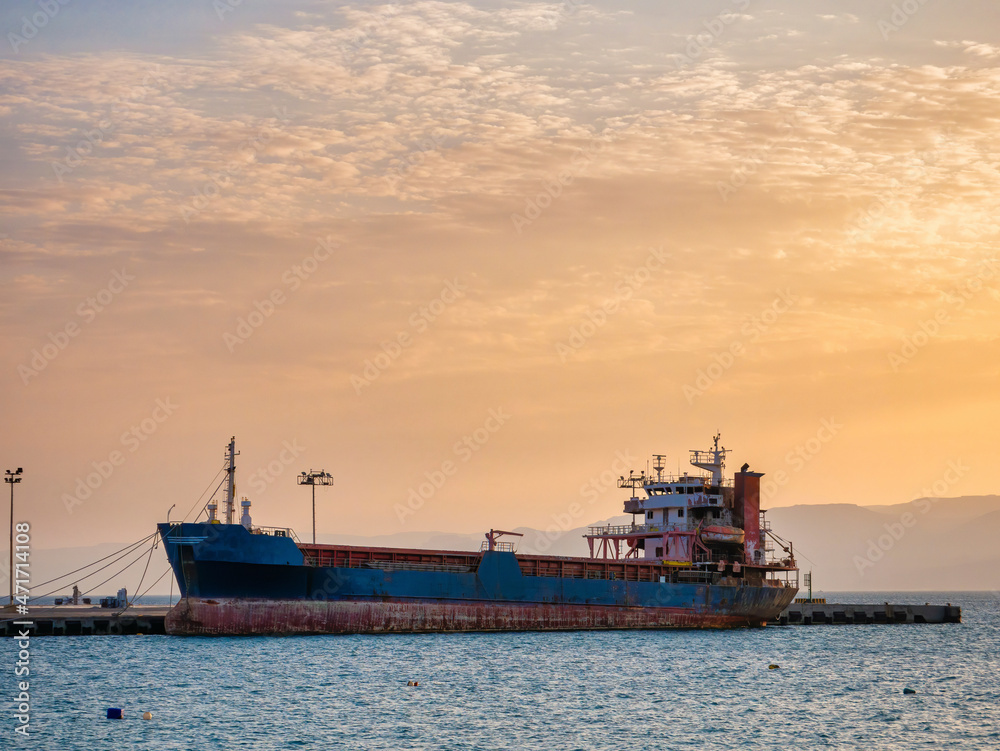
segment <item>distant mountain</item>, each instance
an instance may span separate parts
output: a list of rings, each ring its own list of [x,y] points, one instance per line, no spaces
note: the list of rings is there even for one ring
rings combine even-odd
[[[773,509],[766,514],[775,532],[792,541],[802,571],[813,570],[815,590],[1000,590],[1000,495],[985,496],[952,498],[924,498],[905,504],[861,507],[847,504],[793,506]]]
[[[1000,495],[919,499],[909,503],[884,506],[859,506],[851,504],[800,505],[770,509],[766,514],[775,533],[792,542],[802,571],[813,571],[814,591],[913,591],[1000,590]],[[39,586],[45,581],[118,551],[126,545],[108,543],[96,546],[32,551],[32,596],[56,590],[57,595],[70,592],[74,582],[79,581],[82,592],[96,586],[94,597],[112,594],[122,585],[134,592],[150,549],[148,544],[109,566],[114,556],[97,565],[108,567],[88,580],[78,578],[93,568],[51,585]],[[373,536],[319,535],[319,542],[352,545],[478,551],[484,534],[445,533],[432,531]],[[567,556],[588,556],[587,542],[581,537],[588,529],[584,526],[556,533],[521,527],[511,530],[525,534],[518,541],[518,550],[525,553]],[[151,585],[168,567],[161,545],[153,553],[142,590]],[[165,595],[170,590],[172,577],[167,574],[150,593]],[[125,574],[105,584],[99,584],[133,559],[138,562]],[[594,525],[629,523],[632,517],[624,515],[588,523]],[[0,594],[8,589],[6,570],[0,573]]]

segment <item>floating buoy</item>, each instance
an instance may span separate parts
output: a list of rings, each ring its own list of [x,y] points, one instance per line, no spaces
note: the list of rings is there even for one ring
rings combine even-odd
[[[903,694],[915,694],[916,692],[915,690],[907,687],[903,689]]]
[[[781,667],[778,665],[773,663],[768,665],[768,669],[771,670],[778,669]]]
[[[142,719],[147,720],[151,720],[153,717],[152,713],[148,711],[147,711],[142,714]]]
[[[107,719],[123,719],[123,709],[119,708],[107,708]]]

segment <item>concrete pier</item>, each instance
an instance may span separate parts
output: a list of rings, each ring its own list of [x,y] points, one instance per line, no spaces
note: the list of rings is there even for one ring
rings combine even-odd
[[[97,607],[62,605],[64,606],[30,607],[27,615],[14,614],[6,607],[0,614],[0,635],[12,636],[27,628],[33,636],[111,635],[165,634],[164,621],[169,606],[134,606],[122,611]],[[27,620],[32,626],[20,625]]]
[[[771,622],[775,625],[828,625],[851,624],[898,624],[915,623],[922,624],[961,623],[961,607],[950,605],[906,605],[885,603],[881,604],[846,604],[805,601],[791,604]]]

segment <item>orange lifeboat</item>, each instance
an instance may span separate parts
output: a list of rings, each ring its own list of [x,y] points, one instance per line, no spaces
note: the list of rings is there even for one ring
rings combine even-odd
[[[706,542],[743,544],[745,539],[745,531],[739,528],[727,526],[705,526],[700,531],[700,536],[702,541]]]

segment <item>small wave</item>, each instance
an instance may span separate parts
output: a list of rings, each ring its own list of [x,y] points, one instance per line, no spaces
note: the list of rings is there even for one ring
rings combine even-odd
[[[901,720],[902,716],[883,712],[878,712],[870,718],[872,721],[879,722],[897,722]]]

